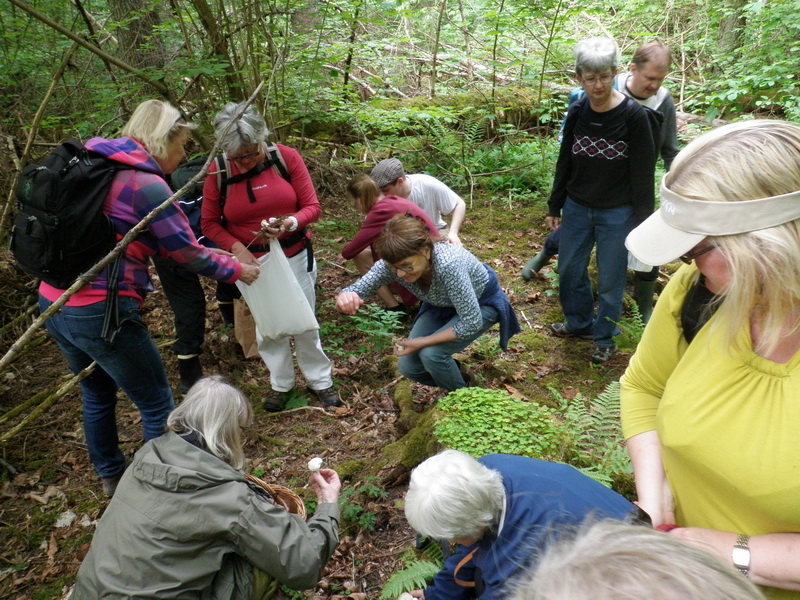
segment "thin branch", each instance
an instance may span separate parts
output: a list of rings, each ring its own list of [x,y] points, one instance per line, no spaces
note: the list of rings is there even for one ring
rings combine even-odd
[[[220,146],[221,141],[225,136],[227,129],[217,139],[202,169],[181,188],[161,204],[155,208],[136,225],[129,230],[110,252],[93,267],[83,274],[43,313],[39,316],[22,336],[15,341],[0,361],[0,373],[31,339],[37,330],[56,312],[66,303],[71,296],[85,285],[94,280],[104,268],[112,262],[120,253],[124,252],[128,245],[138,237],[160,213],[185,194],[193,185],[201,180],[206,175],[208,168]],[[237,121],[254,100],[265,83],[262,81],[231,122],[229,128]]]
[[[136,76],[152,86],[169,99],[171,99],[170,91],[163,82],[151,79],[142,71],[117,59],[103,51],[94,44],[75,34],[65,27],[54,21],[45,15],[20,0],[7,0],[11,3],[78,44],[96,55],[102,59]]]

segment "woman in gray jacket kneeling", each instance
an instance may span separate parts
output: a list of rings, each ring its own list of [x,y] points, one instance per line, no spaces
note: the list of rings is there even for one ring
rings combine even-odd
[[[123,598],[188,598],[224,600],[266,599],[274,594],[279,583],[298,590],[314,587],[338,542],[340,480],[336,472],[326,468],[313,473],[311,483],[318,500],[317,510],[308,522],[276,505],[239,470],[245,465],[240,428],[253,420],[250,404],[240,392],[216,376],[199,380],[168,418],[166,434],[147,443],[136,454],[99,524],[89,552],[80,568],[72,600]]]

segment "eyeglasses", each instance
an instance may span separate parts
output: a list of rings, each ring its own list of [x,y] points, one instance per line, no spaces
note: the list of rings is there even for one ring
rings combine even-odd
[[[614,79],[614,75],[608,74],[597,77],[588,77],[581,80],[583,84],[590,87],[594,85],[599,82],[603,85],[607,85]]]
[[[391,269],[396,272],[405,274],[413,272],[416,266],[412,264],[413,265],[407,266],[390,265]]]
[[[699,248],[697,246],[685,254],[679,257],[681,261],[686,264],[690,264],[694,260],[699,257],[715,249],[717,247],[711,243]]]
[[[417,256],[415,255],[408,259],[411,264],[403,266],[391,264],[389,265],[390,269],[398,273],[405,274],[411,273],[415,270],[416,266],[416,260]]]
[[[254,158],[260,155],[261,150],[260,149],[253,152],[246,154],[235,156],[228,156],[229,160],[236,162],[244,161],[250,159]]]

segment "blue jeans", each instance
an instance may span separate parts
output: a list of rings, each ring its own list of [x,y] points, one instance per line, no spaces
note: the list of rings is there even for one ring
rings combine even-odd
[[[481,330],[472,336],[466,338],[426,347],[412,354],[400,357],[398,364],[398,369],[402,375],[413,381],[426,385],[439,387],[451,391],[465,387],[466,384],[452,355],[464,349],[493,325],[498,322],[498,314],[494,308],[487,306],[480,306],[483,320]],[[427,336],[452,327],[460,318],[457,314],[446,322],[442,322],[433,311],[425,311],[418,316],[409,335],[411,339]]]
[[[618,333],[616,323],[620,320],[627,268],[627,251],[624,244],[625,238],[634,226],[634,213],[632,205],[606,209],[594,209],[581,206],[568,197],[562,210],[558,263],[559,285],[559,297],[568,328],[575,333],[592,333],[595,343],[600,346],[610,346],[614,344],[612,336]],[[592,248],[596,245],[598,307],[596,317],[594,311],[594,298],[588,271],[588,265]]]
[[[168,415],[175,405],[160,355],[141,318],[137,302],[130,298],[119,297],[119,318],[121,327],[113,347],[107,345],[101,338],[105,302],[79,307],[63,307],[47,321],[46,327],[63,352],[73,373],[78,373],[94,361],[98,363],[91,375],[82,380],[84,430],[90,458],[99,477],[104,478],[113,477],[124,471],[125,459],[119,447],[115,411],[118,389],[122,388],[140,412],[146,442],[161,435]],[[40,311],[44,312],[52,303],[40,295],[39,299]]]

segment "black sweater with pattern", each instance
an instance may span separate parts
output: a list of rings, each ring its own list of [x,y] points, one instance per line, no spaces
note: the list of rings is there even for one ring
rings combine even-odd
[[[549,216],[559,217],[567,196],[586,208],[604,209],[630,205],[634,207],[637,224],[647,218],[654,211],[654,174],[656,155],[651,127],[645,110],[627,96],[617,107],[602,113],[593,111],[587,98],[573,104],[568,111],[564,128],[564,137],[557,162],[552,193],[548,202]]]

